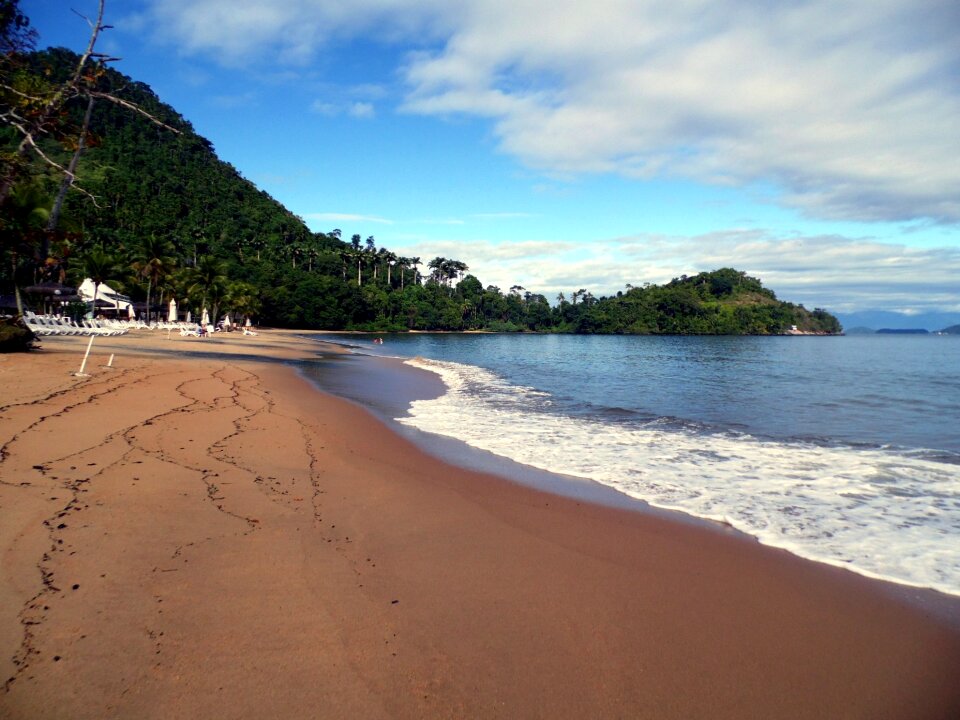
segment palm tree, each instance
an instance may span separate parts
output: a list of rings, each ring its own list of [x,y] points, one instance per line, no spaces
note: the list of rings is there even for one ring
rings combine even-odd
[[[229,310],[233,312],[235,318],[241,316],[247,319],[259,312],[261,305],[257,287],[248,283],[240,282],[230,282],[227,287],[225,302]]]
[[[318,235],[311,234],[304,239],[304,251],[307,258],[308,266],[308,272],[313,272],[314,262],[320,257],[320,249],[318,243]]]
[[[358,287],[362,286],[362,266],[367,255],[358,247],[353,251],[352,256],[357,262],[357,268],[358,272],[357,277]]]
[[[201,307],[206,308],[208,298],[211,304],[211,322],[215,322],[217,317],[221,299],[225,296],[228,279],[226,273],[226,265],[222,260],[210,255],[205,255],[200,258],[196,266],[190,269],[189,278],[189,292],[193,294],[200,293],[202,298]]]
[[[253,235],[248,243],[251,249],[255,251],[257,261],[261,261],[261,252],[266,248],[266,239],[260,235]]]
[[[303,256],[304,250],[304,245],[300,236],[288,237],[285,233],[284,238],[284,243],[281,251],[291,259],[291,265],[294,270],[297,266],[297,259]]]
[[[396,254],[388,250],[381,248],[381,252],[385,261],[387,264],[387,284],[388,288],[392,287],[392,267],[398,262],[399,258]]]
[[[445,276],[448,281],[451,281],[455,279],[462,280],[466,272],[469,268],[466,264],[458,260],[448,260],[445,269]]]
[[[379,254],[375,244],[375,240],[373,236],[368,236],[365,242],[366,244],[366,250],[368,261],[373,268],[374,275],[373,276],[374,281],[376,281],[378,274],[378,261]]]
[[[22,258],[26,257],[34,270],[38,263],[44,263],[48,258],[39,256],[38,250],[42,245],[45,233],[42,229],[49,217],[52,200],[38,182],[24,182],[15,186],[9,195],[0,220],[0,238],[3,249],[8,251],[16,301],[19,316],[23,314],[22,306],[17,279],[17,273]]]
[[[431,276],[439,285],[444,277],[444,273],[447,266],[447,259],[439,256],[427,263],[428,268],[432,270]]]
[[[409,264],[409,258],[395,254],[393,263],[398,269],[400,273],[401,289],[402,291],[404,284],[404,279],[405,271]]]
[[[153,288],[159,288],[160,282],[173,271],[175,262],[172,256],[174,246],[168,241],[152,235],[141,240],[140,247],[135,251],[137,255],[132,267],[139,275],[147,280],[146,304],[147,308],[147,323],[150,319],[151,297]]]
[[[419,272],[418,268],[422,263],[420,257],[413,257],[408,259],[409,264],[413,267],[415,272],[414,277],[414,283],[419,285]]]
[[[96,307],[96,301],[100,285],[112,280],[122,278],[126,270],[123,263],[117,256],[98,247],[95,247],[85,253],[81,260],[81,270],[85,277],[93,281],[94,285],[93,299],[91,308],[91,312],[95,315]]]

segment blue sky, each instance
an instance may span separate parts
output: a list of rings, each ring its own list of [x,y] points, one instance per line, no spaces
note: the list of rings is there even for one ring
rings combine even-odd
[[[379,245],[426,260],[437,255],[463,260],[484,283],[554,295],[584,287],[597,295],[729,265],[759,277],[782,298],[843,313],[876,308],[911,314],[960,310],[960,7],[954,0],[819,0],[760,3],[745,0],[379,0],[106,0],[107,30],[97,48],[123,58],[113,67],[149,85],[212,142],[219,155],[316,229],[375,236]],[[83,49],[96,0],[20,0],[45,44]]]

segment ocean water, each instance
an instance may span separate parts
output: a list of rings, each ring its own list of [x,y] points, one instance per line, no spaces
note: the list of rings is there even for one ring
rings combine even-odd
[[[383,345],[352,337],[348,342],[362,353],[396,357],[441,377],[447,392],[394,412],[398,423],[457,440],[537,469],[596,481],[652,505],[726,523],[772,546],[874,577],[960,595],[960,338],[941,336],[761,337],[666,337],[420,334],[387,336]]]

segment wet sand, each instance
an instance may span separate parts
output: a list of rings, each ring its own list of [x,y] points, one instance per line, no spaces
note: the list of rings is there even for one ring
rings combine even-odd
[[[319,392],[288,364],[262,360],[312,358],[317,348],[289,333],[266,332],[255,338],[237,335],[184,340],[146,333],[96,340],[86,379],[74,377],[86,340],[54,337],[30,355],[0,355],[0,712],[2,718],[541,718],[960,718],[960,628],[917,602],[906,602],[884,584],[800,559],[717,529],[559,497],[439,461],[393,432],[361,407]],[[938,607],[957,608],[960,599],[936,597]],[[112,352],[115,369],[101,367]]]

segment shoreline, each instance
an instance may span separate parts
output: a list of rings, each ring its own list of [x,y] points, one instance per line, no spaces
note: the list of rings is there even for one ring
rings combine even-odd
[[[0,357],[3,457],[0,491],[0,648],[7,689],[0,692],[0,714],[10,717],[314,716],[320,707],[326,717],[833,717],[939,718],[960,711],[960,630],[941,615],[892,596],[886,584],[691,524],[544,493],[504,479],[449,465],[430,456],[357,405],[318,391],[295,371],[295,362],[313,356],[316,343],[268,330],[257,339],[165,340],[156,336],[105,338],[97,344],[117,354],[116,368],[78,382],[70,376],[82,340],[58,339],[36,355]],[[251,362],[247,356],[265,354],[282,362]]]
[[[473,446],[457,438],[425,432],[396,421],[397,417],[405,411],[405,407],[392,406],[388,409],[380,406],[380,398],[365,387],[373,376],[372,384],[389,392],[399,389],[405,402],[429,397],[405,391],[393,377],[383,378],[382,369],[394,363],[393,375],[405,374],[413,378],[428,376],[433,383],[440,379],[435,373],[408,363],[411,357],[379,354],[366,345],[325,339],[326,332],[317,332],[313,341],[345,350],[339,357],[348,362],[352,359],[361,367],[352,371],[345,381],[325,389],[318,384],[318,388],[353,402],[371,411],[392,430],[409,439],[432,456],[460,467],[501,476],[513,482],[551,494],[635,512],[649,513],[682,523],[689,523],[725,532],[734,532],[746,541],[784,552],[807,561],[848,572],[885,585],[892,594],[930,609],[955,626],[960,627],[960,591],[952,593],[936,587],[903,581],[812,554],[805,554],[798,548],[765,541],[725,520],[693,514],[683,509],[657,505],[590,478],[569,476],[527,465]],[[429,390],[431,400],[436,394],[436,390]]]

